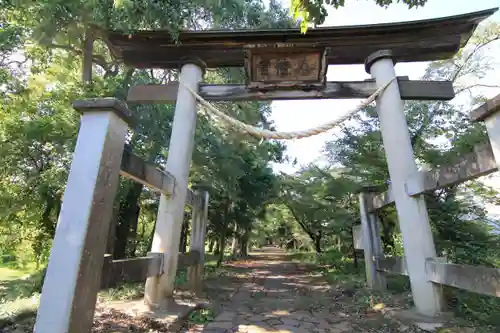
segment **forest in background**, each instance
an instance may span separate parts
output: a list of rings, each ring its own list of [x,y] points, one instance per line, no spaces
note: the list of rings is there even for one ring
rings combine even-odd
[[[93,57],[94,75],[92,84],[84,84],[81,78],[82,48],[86,28],[90,23],[121,30],[164,28],[174,33],[180,29],[227,28],[280,28],[297,26],[287,10],[272,0],[267,7],[261,0],[121,1],[112,2],[97,0],[85,2],[72,0],[61,2],[0,1],[0,171],[0,266],[33,272],[44,270],[49,255],[79,124],[79,115],[70,107],[75,99],[115,96],[123,100],[130,85],[150,83],[166,83],[177,80],[178,71],[130,69],[113,60],[103,43],[96,41]],[[272,243],[294,250],[323,252],[336,251],[352,258],[352,226],[360,223],[357,193],[361,187],[369,185],[385,190],[389,178],[376,113],[373,107],[367,107],[349,121],[341,125],[341,134],[332,137],[323,151],[329,162],[328,166],[306,165],[294,175],[274,173],[270,165],[288,159],[285,142],[260,140],[221,126],[203,113],[199,114],[189,182],[210,192],[209,224],[207,234],[207,251],[214,253],[219,264],[226,258],[246,255],[250,247]],[[500,239],[497,221],[487,216],[485,203],[500,204],[498,192],[478,181],[470,181],[464,184],[425,194],[438,253],[453,262],[494,267],[500,267]],[[407,102],[405,106],[414,151],[419,165],[431,168],[449,164],[460,156],[472,151],[475,144],[488,141],[483,123],[471,123],[468,116],[470,105],[457,105],[446,102]],[[151,246],[158,202],[158,195],[140,185],[122,178],[113,216],[116,226],[113,254],[116,259],[145,255]],[[469,94],[474,104],[485,99],[475,91],[494,64],[488,52],[500,44],[500,24],[491,22],[481,26],[465,48],[452,59],[430,64],[423,79],[448,79],[454,81],[457,95]],[[149,162],[162,166],[167,160],[174,105],[129,105],[139,122],[127,141],[127,148]],[[463,314],[476,319],[494,322],[494,308],[500,306],[498,300],[449,289],[447,293],[448,301]],[[272,130],[271,104],[267,102],[240,102],[236,103],[217,103],[218,108],[246,123]],[[380,211],[385,252],[394,255],[404,255],[394,206]],[[219,69],[206,72],[205,81],[212,83],[243,82],[243,71],[238,69]],[[188,247],[190,213],[187,209],[179,248],[183,253]],[[0,292],[0,305],[12,301],[12,296]]]

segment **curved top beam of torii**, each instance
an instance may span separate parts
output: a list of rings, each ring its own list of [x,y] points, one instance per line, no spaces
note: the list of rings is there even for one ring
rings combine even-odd
[[[245,45],[265,45],[287,44],[287,46],[308,47],[321,47],[326,49],[326,60],[329,65],[340,64],[363,64],[367,56],[382,49],[391,49],[394,60],[399,62],[428,61],[450,58],[466,43],[480,22],[494,13],[498,7],[477,12],[441,18],[398,23],[309,29],[306,34],[301,34],[298,29],[246,30],[228,30],[184,31],[179,34],[179,44],[175,43],[167,31],[139,31],[132,34],[115,31],[109,31],[93,28],[95,36],[105,41],[110,48],[112,55],[130,67],[143,68],[179,68],[185,59],[194,56],[205,62],[208,68],[225,67],[242,67],[245,63]]]

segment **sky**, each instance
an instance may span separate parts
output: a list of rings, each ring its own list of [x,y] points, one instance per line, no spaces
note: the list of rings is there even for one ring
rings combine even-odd
[[[500,0],[429,0],[424,7],[409,10],[404,4],[394,4],[385,9],[376,5],[374,0],[347,0],[345,7],[339,9],[329,8],[325,26],[358,25],[408,21],[450,16],[492,8],[500,6]],[[337,118],[358,105],[360,100],[352,99],[350,100],[314,100],[292,101],[276,101],[272,103],[272,118],[278,131],[287,131],[304,130],[324,123]],[[337,131],[334,129],[329,132],[312,137],[296,140],[287,141],[287,154],[298,162],[294,167],[291,163],[276,164],[272,167],[277,171],[294,172],[301,165],[305,165],[312,162],[319,163],[324,162],[321,152],[325,144]],[[347,66],[329,66],[326,79],[338,81],[363,80],[371,77],[365,71],[363,65],[351,65]],[[407,76],[411,79],[420,79],[427,65],[426,61],[419,63],[402,63],[396,64],[396,72],[398,76]],[[498,69],[484,79],[500,84],[500,53],[494,61],[499,63]],[[489,98],[500,93],[500,89],[488,89],[480,92]],[[500,23],[500,13],[496,12],[490,19]]]

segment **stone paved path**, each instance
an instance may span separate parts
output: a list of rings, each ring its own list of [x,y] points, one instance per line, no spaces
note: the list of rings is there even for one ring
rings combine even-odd
[[[368,306],[353,302],[357,292],[350,290],[332,289],[321,275],[311,274],[311,267],[287,261],[284,253],[278,249],[268,248],[253,254],[251,260],[229,264],[229,275],[215,278],[206,282],[209,297],[220,305],[215,320],[206,325],[195,325],[184,332],[242,332],[246,333],[269,332],[339,333],[344,332],[411,332],[410,328],[402,326],[384,317],[381,313],[367,310]]]

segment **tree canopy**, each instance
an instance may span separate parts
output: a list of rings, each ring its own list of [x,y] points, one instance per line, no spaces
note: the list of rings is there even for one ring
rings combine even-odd
[[[55,230],[79,125],[79,115],[70,107],[76,99],[114,96],[123,99],[130,86],[138,84],[164,84],[178,79],[178,70],[141,69],[129,68],[111,57],[106,45],[96,40],[93,57],[93,81],[85,84],[81,79],[82,47],[93,26],[131,31],[139,29],[165,29],[174,34],[182,29],[295,27],[296,23],[275,0],[266,5],[263,0],[117,1],[7,1],[0,1],[0,153],[0,263],[21,267],[32,265],[42,268],[46,264]],[[359,223],[358,190],[365,185],[375,186],[381,191],[386,189],[389,178],[376,110],[367,106],[351,120],[341,125],[341,133],[328,140],[323,153],[329,164],[304,166],[294,174],[276,174],[271,165],[287,160],[285,143],[273,140],[260,140],[222,126],[204,113],[198,113],[193,156],[189,177],[190,185],[208,190],[210,194],[207,250],[217,254],[221,264],[232,238],[234,255],[245,255],[250,247],[272,243],[291,249],[310,249],[319,253],[335,248],[349,258],[353,256],[352,227]],[[438,254],[456,262],[497,267],[500,263],[498,221],[487,215],[485,203],[500,204],[498,193],[477,180],[425,194]],[[420,167],[437,167],[451,163],[487,139],[484,124],[469,122],[469,104],[412,101],[404,103],[415,156]],[[136,183],[121,178],[113,214],[114,228],[108,250],[118,258],[144,255],[150,250],[158,205],[158,194]],[[475,89],[480,86],[499,87],[480,83],[493,65],[486,50],[500,39],[500,26],[492,23],[479,29],[469,42],[453,59],[433,62],[428,67],[423,79],[453,80],[458,96],[470,95],[472,102],[484,99]],[[126,149],[161,168],[166,163],[174,110],[171,104],[129,105],[139,123],[127,136]],[[218,108],[245,123],[272,130],[270,102],[251,102],[217,103]],[[402,240],[394,207],[387,207],[379,212],[382,223],[383,245],[387,254],[403,255]],[[302,18],[302,25],[323,23],[327,6],[344,7],[345,1],[293,0],[293,12]],[[214,83],[244,82],[243,69],[208,70],[204,81]],[[186,209],[179,250],[186,251],[189,242],[190,211]],[[490,300],[469,297],[466,301],[493,307],[497,304]],[[424,6],[425,0],[403,0],[408,7]],[[467,297],[455,292],[451,298],[458,304]],[[389,6],[397,1],[375,0],[379,6]],[[472,305],[462,310],[469,315],[484,315],[471,312]]]
[[[294,18],[300,20],[301,31],[306,33],[309,24],[319,25],[323,24],[328,15],[327,8],[332,7],[337,9],[346,5],[346,0],[291,0],[291,10]],[[373,0],[378,6],[387,7],[395,3],[402,3],[408,6],[409,9],[416,7],[424,6],[428,0]],[[347,3],[354,2],[348,0]]]

